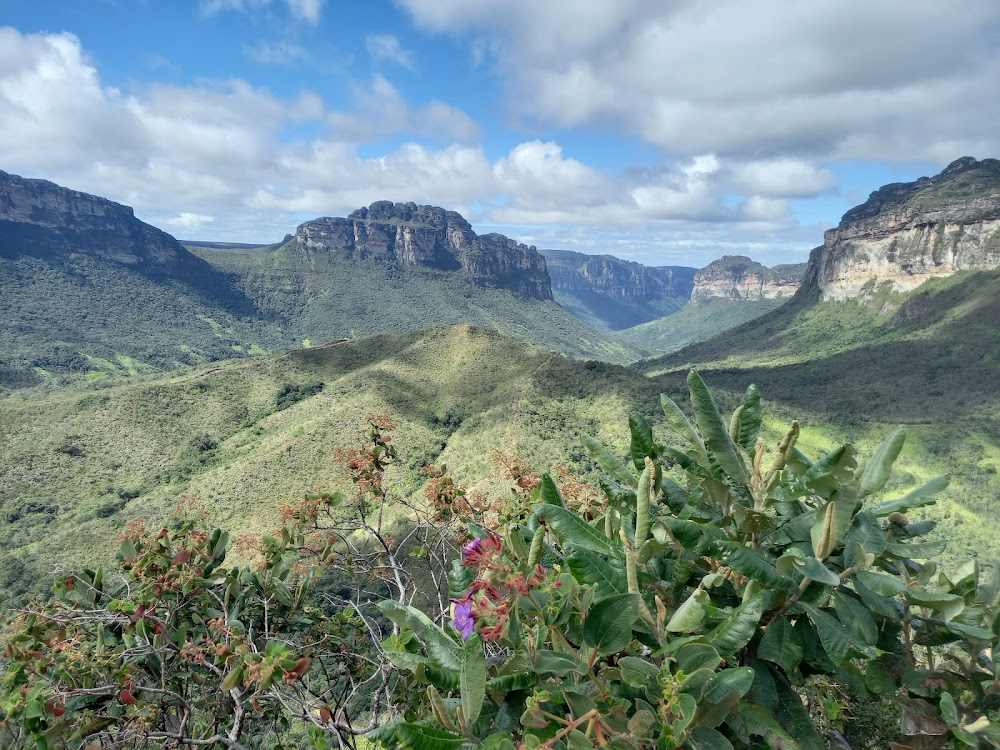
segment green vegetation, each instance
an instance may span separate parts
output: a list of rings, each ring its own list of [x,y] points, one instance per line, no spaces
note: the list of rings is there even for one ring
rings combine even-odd
[[[576,357],[594,357],[622,363],[636,357],[629,347],[584,324],[554,303],[525,299],[503,290],[479,288],[449,274],[335,257],[276,252],[274,248],[228,249],[192,247],[212,264],[194,278],[148,275],[122,264],[85,254],[0,256],[0,391],[47,382],[52,385],[82,377],[99,378],[165,370],[238,356],[254,356],[298,347],[307,342],[362,337],[379,333],[419,330],[434,325],[472,324],[500,331],[543,348]]]
[[[922,540],[934,524],[913,520],[913,511],[932,504],[949,480],[938,476],[905,494],[885,491],[905,440],[902,428],[892,431],[861,465],[850,443],[809,459],[797,420],[769,447],[760,434],[765,420],[759,389],[750,385],[727,420],[697,371],[688,374],[689,414],[665,395],[659,398],[671,442],[663,442],[640,414],[629,415],[627,448],[608,448],[590,435],[580,435],[600,473],[597,487],[507,464],[514,487],[505,503],[487,503],[435,466],[420,500],[394,491],[390,470],[403,460],[388,416],[369,415],[361,444],[335,452],[356,489],[353,495],[313,493],[282,507],[279,530],[238,542],[255,564],[227,566],[228,533],[204,530],[204,517],[187,501],[165,526],[131,523],[122,538],[115,572],[96,567],[55,576],[52,599],[10,614],[0,624],[4,678],[0,686],[0,736],[10,748],[220,746],[234,750],[355,748],[358,733],[382,748],[421,750],[546,748],[639,750],[864,747],[1000,748],[1000,683],[992,659],[1000,643],[1000,571],[987,578],[976,564],[941,572],[932,560],[944,546]],[[473,538],[459,554],[455,533],[463,526]],[[208,438],[194,447],[216,450]]]
[[[313,486],[332,487],[340,474],[328,456],[368,413],[392,412],[398,424],[397,439],[408,462],[393,469],[394,485],[404,491],[418,491],[421,467],[428,462],[445,461],[462,481],[475,482],[492,474],[492,464],[480,447],[490,443],[544,466],[583,461],[578,432],[614,430],[627,423],[627,410],[654,405],[657,386],[638,374],[604,363],[573,361],[539,351],[495,333],[464,327],[403,335],[386,335],[295,351],[279,357],[208,364],[171,374],[139,377],[123,383],[78,384],[74,387],[26,389],[0,400],[0,512],[8,521],[0,526],[0,584],[6,560],[18,560],[23,577],[11,566],[3,597],[34,591],[36,565],[45,569],[57,562],[91,562],[110,557],[122,522],[136,516],[161,524],[182,493],[202,501],[214,523],[255,533],[273,526],[276,502],[295,498]]]
[[[676,313],[617,332],[618,337],[626,344],[638,350],[651,353],[669,353],[695,342],[706,340],[733,328],[754,320],[784,304],[788,300],[730,300],[719,298],[713,298],[705,301],[688,303]]]
[[[946,493],[941,536],[951,539],[959,554],[990,555],[1000,547],[1000,537],[995,534],[996,497],[1000,496],[1000,328],[1000,271],[965,273],[930,281],[908,294],[896,295],[872,284],[861,299],[818,303],[804,293],[771,313],[707,342],[637,365],[640,370],[655,377],[665,388],[677,391],[689,367],[696,365],[710,383],[734,393],[751,380],[785,408],[808,419],[832,440],[852,439],[865,444],[886,425],[907,423],[912,440],[919,445],[921,459],[911,471],[916,477],[947,468],[961,481]],[[979,526],[976,544],[968,540]]]

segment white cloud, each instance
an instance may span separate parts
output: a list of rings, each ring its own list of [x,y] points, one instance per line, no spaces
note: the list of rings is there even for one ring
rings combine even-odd
[[[369,140],[391,133],[406,132],[411,134],[466,143],[476,140],[481,134],[479,126],[471,117],[452,105],[437,100],[416,108],[410,106],[399,92],[384,76],[377,74],[373,77],[370,88],[355,87],[353,94],[353,109],[349,112],[334,112],[329,115],[328,121],[340,137],[357,142]]]
[[[816,0],[804,4],[773,0],[748,3],[743,0],[621,0],[605,3],[582,3],[577,0],[399,0],[418,24],[430,30],[471,37],[474,50],[489,49],[508,87],[508,106],[515,115],[559,127],[614,122],[618,128],[637,134],[675,159],[710,153],[740,160],[786,158],[811,160],[852,159],[949,161],[962,154],[1000,152],[1000,98],[993,95],[1000,76],[1000,4],[983,0],[952,5],[935,0]]]
[[[307,55],[307,51],[299,45],[288,42],[279,42],[273,43],[263,40],[254,45],[243,45],[243,53],[255,61],[266,64],[289,64],[305,59]]]
[[[800,230],[788,217],[787,197],[828,188],[828,173],[801,160],[742,160],[704,152],[665,168],[632,171],[616,179],[566,153],[556,141],[527,140],[492,160],[478,143],[479,126],[459,109],[440,101],[412,107],[386,78],[375,75],[369,87],[356,89],[351,111],[330,111],[315,92],[287,99],[242,80],[200,81],[197,85],[139,84],[126,92],[103,84],[99,73],[72,34],[28,35],[0,28],[0,168],[30,177],[42,177],[134,206],[140,217],[181,236],[237,241],[275,241],[302,221],[320,215],[340,215],[379,199],[437,204],[465,213],[472,220],[514,227],[511,234],[537,235],[539,245],[586,248],[657,261],[657,252],[704,254],[729,242],[783,242],[780,236]],[[439,146],[409,142],[375,156],[361,156],[358,145],[396,134],[445,141]]]
[[[386,61],[394,63],[409,70],[415,70],[414,56],[412,51],[403,48],[398,38],[388,34],[375,34],[366,36],[365,42],[367,52],[376,63]]]
[[[240,11],[247,12],[264,8],[272,4],[272,0],[200,0],[201,12],[208,17],[223,11]],[[285,0],[293,17],[306,21],[314,25],[318,24],[326,0]]]

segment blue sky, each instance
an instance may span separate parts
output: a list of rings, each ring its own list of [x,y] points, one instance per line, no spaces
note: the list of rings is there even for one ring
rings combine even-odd
[[[1000,157],[1000,4],[987,0],[948,4],[933,0],[675,0],[363,0],[50,0],[31,2],[0,2],[0,169],[94,193],[134,206],[138,216],[182,238],[272,243],[310,217],[343,214],[379,199],[432,203],[463,212],[478,231],[498,231],[537,246],[613,254],[652,265],[704,265],[723,254],[746,254],[768,264],[800,261],[845,211],[883,184],[934,174],[958,156]]]

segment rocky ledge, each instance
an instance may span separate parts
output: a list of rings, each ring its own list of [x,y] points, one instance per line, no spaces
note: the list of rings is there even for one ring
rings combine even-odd
[[[657,296],[690,297],[695,269],[682,266],[668,266],[652,267],[606,255],[592,255],[566,250],[543,250],[554,290],[570,292],[594,292],[625,300],[633,298],[638,299]]]
[[[769,268],[745,256],[731,256],[727,255],[699,270],[694,277],[694,286],[691,297],[692,302],[702,302],[715,298],[738,300],[760,300],[790,297],[798,290],[807,264],[787,264]]]
[[[807,279],[819,287],[823,299],[841,300],[858,296],[871,281],[889,283],[894,291],[907,291],[934,277],[947,276],[961,270],[985,270],[1000,267],[1000,160],[964,157],[955,161],[934,177],[923,177],[914,182],[887,185],[872,193],[865,203],[847,212],[837,227],[826,232],[823,245],[812,252]]]
[[[100,197],[62,187],[46,180],[25,178],[0,171],[0,255],[11,257],[21,254],[52,256],[68,253],[83,253],[122,263],[143,270],[166,271],[198,266],[198,259],[187,251],[170,235],[137,219],[132,208]]]
[[[544,258],[537,250],[499,234],[477,235],[466,220],[456,212],[433,206],[381,201],[353,212],[347,217],[323,217],[301,224],[286,247],[309,253],[341,253],[358,259],[387,258],[406,265],[460,273],[474,285],[508,289],[524,296],[542,300],[553,300],[552,289]]]

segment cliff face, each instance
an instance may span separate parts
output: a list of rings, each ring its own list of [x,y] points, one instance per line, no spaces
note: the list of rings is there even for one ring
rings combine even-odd
[[[595,292],[622,299],[648,297],[662,295],[690,298],[695,269],[681,266],[652,267],[606,255],[596,256],[571,251],[555,250],[544,250],[554,290],[570,292]]]
[[[381,201],[353,212],[347,217],[325,217],[301,224],[290,242],[291,247],[307,253],[340,253],[359,258],[393,258],[402,264],[448,271],[459,271],[475,285],[508,289],[527,297],[544,300],[553,300],[551,284],[544,259],[536,250],[499,234],[476,235],[469,224],[460,214],[437,207]]]
[[[49,256],[74,252],[87,254],[114,261],[143,270],[168,271],[182,269],[193,269],[201,263],[168,234],[137,219],[132,208],[95,196],[61,187],[45,180],[23,178],[0,171],[0,255],[11,257],[22,253]]]
[[[718,298],[737,300],[761,300],[791,297],[800,287],[807,264],[787,264],[769,268],[744,256],[725,256],[695,273],[691,300],[696,303]]]
[[[985,270],[1000,267],[1000,161],[993,159],[978,160],[964,156],[952,163],[934,178],[921,178],[915,182],[890,184],[873,193],[865,203],[847,212],[837,227],[825,232],[824,245],[812,252],[808,279],[819,287],[823,299],[839,300],[858,296],[864,286],[874,280],[890,283],[896,292],[911,289],[931,278],[950,275],[961,270]]]

